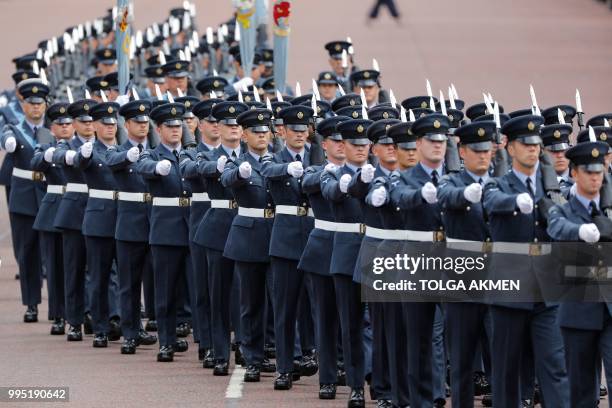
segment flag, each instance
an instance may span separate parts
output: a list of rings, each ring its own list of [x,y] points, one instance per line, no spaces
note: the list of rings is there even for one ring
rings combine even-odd
[[[240,40],[239,44],[240,48],[241,64],[243,68],[245,76],[249,76],[252,69],[254,56],[255,52],[256,34],[257,25],[255,19],[255,0],[239,0],[235,3],[237,7],[236,14],[237,25],[236,29],[240,29]]]
[[[274,60],[274,80],[277,88],[281,93],[285,93],[285,88],[287,81],[288,55],[290,30],[289,21],[291,4],[291,0],[274,0],[273,7],[273,16],[274,52],[273,56]]]
[[[131,12],[130,0],[118,0],[117,7],[117,17],[115,23],[116,50],[118,65],[118,73],[119,91],[120,95],[126,95],[129,88],[130,54],[131,30],[130,24],[133,19]]]

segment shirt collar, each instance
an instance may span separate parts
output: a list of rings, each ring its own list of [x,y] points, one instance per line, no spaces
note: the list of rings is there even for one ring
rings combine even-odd
[[[132,146],[136,147],[140,144],[142,145],[144,151],[145,150],[147,149],[147,142],[146,140],[140,143],[131,139],[129,137],[128,140]]]
[[[257,161],[259,162],[262,156],[250,150],[249,149],[249,154]]]
[[[390,170],[381,165],[378,166],[378,167],[380,170],[381,171],[386,175],[384,176],[389,176],[391,174],[392,170]]]
[[[300,152],[296,152],[289,148],[287,148],[288,151],[294,160],[295,160],[296,155],[300,155],[302,161],[304,160],[305,150],[306,149],[302,149]]]
[[[594,199],[590,200],[576,192],[575,196],[582,205],[586,208],[589,213],[590,211],[590,203],[591,201],[595,202],[596,205],[598,210],[600,207],[600,197],[598,194]]]
[[[42,122],[39,124],[34,124],[30,122],[26,119],[24,119],[24,121],[30,129],[34,134],[34,127],[39,128],[43,126],[43,122]]]
[[[180,143],[177,147],[173,147],[163,143],[161,143],[162,146],[171,153],[173,153],[173,151],[177,151],[178,154],[181,150],[181,148]]]
[[[557,176],[564,180],[567,181],[570,179],[569,168],[562,173]]]
[[[77,134],[76,137],[83,143],[90,142],[94,140],[94,136],[93,136],[89,138],[85,138],[80,135]]]
[[[438,177],[441,177],[443,174],[443,164],[439,164],[441,165],[437,168],[431,168],[421,162],[419,162],[419,164],[428,175],[429,176],[431,177],[431,173],[435,170],[437,171]]]
[[[362,167],[356,166],[352,164],[347,161],[345,164],[346,167],[350,169],[355,173],[358,172],[356,171]]]
[[[213,150],[219,146],[220,145],[211,145],[204,142],[201,143],[205,146],[210,150]]]
[[[241,153],[240,150],[240,146],[236,147],[238,148],[233,149],[222,144],[221,145],[222,149],[224,150],[229,157],[232,157],[232,152],[234,152],[236,153],[236,157],[239,157]]]
[[[481,176],[479,176],[472,172],[466,169],[467,174],[474,179],[475,182],[478,182],[479,179],[482,179],[484,185],[485,184],[489,178],[489,174],[487,173]]]

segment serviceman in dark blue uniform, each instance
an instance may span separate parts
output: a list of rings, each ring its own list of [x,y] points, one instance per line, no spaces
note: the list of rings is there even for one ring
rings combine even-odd
[[[66,318],[70,326],[67,336],[67,341],[82,341],[82,325],[84,321],[86,308],[86,285],[85,281],[86,265],[86,249],[82,229],[85,208],[88,200],[88,188],[81,170],[74,166],[74,159],[80,146],[89,141],[93,142],[95,138],[95,132],[90,111],[95,105],[97,101],[90,99],[83,99],[69,105],[68,111],[73,120],[75,135],[69,142],[59,141],[53,155],[53,163],[62,166],[64,175],[67,183],[65,192],[61,200],[54,222],[54,226],[62,231],[62,241],[64,268],[65,290],[64,289]]]
[[[436,243],[444,240],[444,229],[441,218],[441,210],[437,196],[437,187],[441,178],[444,174],[444,160],[446,149],[447,134],[450,124],[448,117],[441,114],[433,113],[417,119],[411,126],[411,132],[417,136],[417,148],[420,158],[419,164],[406,171],[402,172],[400,177],[392,181],[390,195],[391,203],[399,211],[403,211],[404,223],[404,239],[418,244],[404,246],[409,250],[415,250],[414,256],[421,256],[425,242]],[[408,341],[407,345],[409,397],[411,406],[432,406],[434,400],[432,366],[432,336],[437,304],[432,302],[404,302],[403,309]]]
[[[184,339],[176,340],[177,305],[181,301],[177,296],[191,266],[189,254],[189,197],[191,193],[187,184],[183,182],[179,167],[179,153],[181,149],[183,104],[167,103],[154,108],[149,115],[156,123],[161,142],[157,147],[141,152],[136,168],[144,179],[148,192],[153,196],[150,223],[149,242],[151,249],[154,275],[156,316],[158,324],[158,332],[160,349],[156,360],[160,362],[173,362],[174,352],[185,352],[189,345]]]
[[[234,217],[224,250],[224,256],[235,261],[235,269],[240,286],[240,303],[241,347],[247,367],[244,376],[244,382],[259,382],[261,369],[264,362],[265,313],[266,283],[271,280],[268,249],[274,216],[274,207],[266,180],[261,174],[262,157],[267,153],[272,112],[266,109],[254,109],[241,113],[236,119],[238,124],[242,127],[248,150],[235,160],[228,162],[221,176],[222,184],[231,189],[238,206],[238,214]]]
[[[321,144],[326,153],[327,163],[323,165],[310,166],[305,171],[302,187],[307,196],[315,217],[314,228],[311,232],[297,268],[309,274],[313,295],[312,302],[315,318],[315,330],[319,369],[319,399],[335,399],[337,386],[344,372],[338,369],[338,354],[339,324],[333,279],[330,273],[330,263],[332,255],[334,234],[335,229],[333,225],[335,221],[330,202],[322,197],[320,179],[323,171],[329,171],[334,172],[343,165],[345,160],[344,145],[342,137],[336,130],[336,125],[351,118],[341,116],[337,116],[322,120],[317,126],[317,133],[324,138]]]
[[[109,147],[116,145],[117,117],[119,105],[113,102],[96,104],[90,111],[93,120],[97,138],[95,142],[89,141],[82,145],[74,159],[74,166],[82,171],[89,190],[89,196],[85,210],[83,222],[83,231],[87,252],[87,266],[91,281],[90,294],[92,321],[95,336],[93,342],[93,347],[107,347],[110,330],[109,313],[109,294],[110,276],[115,254],[116,193],[117,186],[111,170],[106,164],[106,152]]]
[[[612,366],[612,354],[610,348],[612,344],[612,302],[565,302],[559,306],[559,322],[563,336],[565,349],[565,357],[569,380],[569,407],[594,407],[599,405],[600,363],[602,357],[606,368]],[[563,206],[556,206],[549,210],[548,233],[555,241],[596,243],[604,239],[595,221],[597,217],[601,217],[603,213],[600,191],[604,179],[605,169],[605,156],[608,151],[608,143],[591,141],[578,144],[567,151],[566,155],[572,164],[572,177],[575,181],[576,191]],[[607,379],[608,390],[612,385],[612,381]]]
[[[545,152],[550,155],[551,161],[554,167],[561,190],[567,197],[573,183],[573,181],[570,175],[569,161],[565,156],[565,152],[570,148],[570,137],[572,133],[572,126],[568,124],[550,124],[541,128],[541,135]]]
[[[237,115],[248,110],[247,106],[239,102],[221,102],[212,107],[211,114],[219,123],[220,140],[221,144],[210,152],[198,154],[198,171],[201,177],[206,179],[206,187],[211,203],[211,208],[207,211],[198,228],[194,241],[206,249],[206,253],[208,265],[209,288],[211,307],[211,325],[213,352],[215,360],[214,375],[228,375],[231,336],[230,317],[231,303],[239,299],[231,299],[230,293],[234,276],[234,261],[222,255],[234,217],[237,213],[236,204],[230,189],[223,186],[220,177],[227,162],[235,160],[242,154],[240,143],[242,135],[242,130],[236,121]]]
[[[364,391],[366,360],[364,345],[364,305],[361,301],[360,285],[352,280],[364,232],[363,215],[360,200],[348,194],[348,187],[353,177],[360,177],[364,183],[369,183],[374,179],[375,168],[367,163],[370,141],[367,137],[367,130],[373,122],[365,119],[347,121],[337,124],[336,129],[341,135],[344,142],[346,163],[335,172],[324,172],[321,177],[321,188],[323,197],[331,202],[335,220],[334,244],[330,266],[330,272],[333,277],[337,305],[342,333],[342,343],[347,380],[347,384],[351,389],[348,407],[365,407]]]
[[[153,274],[150,250],[148,241],[149,233],[149,220],[151,208],[151,198],[144,181],[135,168],[141,152],[149,148],[147,137],[149,126],[150,102],[145,100],[135,100],[124,105],[118,110],[125,120],[125,124],[128,140],[120,146],[110,147],[106,153],[106,163],[112,172],[118,189],[117,196],[117,218],[114,236],[115,237],[119,283],[119,295],[121,319],[121,328],[124,339],[121,349],[121,354],[134,354],[138,345],[152,345],[157,341],[156,336],[150,335],[142,329],[140,317],[142,285],[144,277]]]
[[[37,142],[37,130],[43,126],[46,107],[46,99],[50,91],[49,87],[38,79],[30,79],[19,83],[19,92],[23,99],[21,105],[24,112],[24,119],[17,125],[9,124],[5,125],[0,140],[1,146],[12,158],[14,166],[12,172],[10,197],[8,204],[12,236],[17,252],[17,259],[19,270],[22,303],[27,307],[23,322],[36,322],[38,318],[38,305],[41,301],[41,288],[42,270],[38,232],[32,229],[41,201],[45,193],[44,173],[32,170],[31,162]]]
[[[190,252],[194,272],[195,292],[195,309],[194,314],[198,323],[194,328],[194,337],[199,343],[199,359],[203,361],[203,368],[214,368],[215,363],[212,351],[210,296],[208,284],[208,266],[205,248],[194,241],[197,229],[204,216],[210,207],[210,198],[207,193],[205,180],[198,173],[197,154],[208,152],[216,148],[219,143],[219,133],[217,121],[211,114],[211,110],[214,105],[223,101],[219,99],[209,99],[196,104],[193,108],[194,115],[198,117],[201,139],[195,149],[182,149],[180,157],[180,167],[182,175],[190,185],[192,193],[189,228],[190,242]]]
[[[62,335],[65,333],[64,270],[61,231],[53,226],[54,221],[65,187],[65,180],[61,166],[57,165],[52,162],[56,144],[60,140],[70,140],[74,134],[74,129],[72,125],[72,119],[68,112],[69,104],[60,102],[50,106],[47,110],[46,115],[51,124],[50,130],[57,141],[47,144],[37,145],[32,160],[32,170],[45,173],[45,178],[47,182],[47,192],[42,201],[33,226],[35,230],[40,231],[40,240],[42,260],[46,270],[49,310],[48,314],[53,323],[51,329],[51,335]]]
[[[512,268],[520,270],[523,274],[538,263],[537,257],[547,252],[549,238],[544,227],[546,219],[541,216],[537,207],[546,194],[542,180],[542,165],[539,160],[541,138],[538,132],[544,120],[541,116],[527,115],[511,119],[503,125],[501,130],[508,138],[507,150],[512,159],[512,170],[504,176],[490,180],[483,192],[483,205],[490,223],[492,245],[491,270],[501,272],[504,265],[512,264]],[[493,406],[518,406],[521,400],[520,380],[522,363],[526,347],[532,344],[536,369],[543,398],[548,406],[569,407],[569,389],[563,354],[563,343],[559,327],[556,321],[558,306],[544,303],[514,303],[492,304],[491,315],[493,324],[492,353],[492,376]]]
[[[299,379],[299,374],[294,366],[294,351],[298,306],[304,283],[304,274],[297,267],[314,222],[308,202],[301,185],[304,168],[310,165],[310,155],[305,146],[308,135],[308,126],[314,113],[311,108],[303,106],[292,106],[280,110],[275,117],[283,120],[286,146],[277,154],[264,156],[262,173],[269,181],[270,189],[275,205],[275,216],[270,245],[271,266],[273,283],[273,305],[275,325],[277,376],[273,387],[278,390],[289,390],[292,386],[293,377]]]
[[[460,138],[460,146],[459,153],[463,161],[464,168],[461,172],[443,177],[438,192],[439,201],[444,212],[443,220],[447,236],[447,256],[483,256],[490,247],[491,236],[484,215],[481,202],[483,189],[489,178],[488,171],[492,156],[492,144],[496,131],[496,124],[492,121],[479,121],[458,128],[453,135]],[[446,326],[450,350],[451,395],[454,408],[474,407],[473,369],[475,356],[481,339],[485,338],[486,318],[488,311],[488,306],[482,303],[450,303],[446,304]]]

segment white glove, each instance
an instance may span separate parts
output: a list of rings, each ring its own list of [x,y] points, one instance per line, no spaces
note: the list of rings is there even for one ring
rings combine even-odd
[[[47,163],[51,163],[52,161],[53,155],[56,149],[55,147],[48,147],[50,148],[46,149],[43,155],[44,159]]]
[[[570,198],[571,196],[575,196],[576,195],[577,187],[577,186],[574,182],[571,187],[569,193]]]
[[[253,85],[254,84],[253,79],[249,77],[246,77],[236,82],[232,85],[234,89],[236,92],[244,90],[242,89],[244,88],[248,88],[248,87]]]
[[[339,188],[342,193],[346,193],[348,189],[348,186],[352,178],[352,176],[348,174],[343,174],[345,175],[342,175],[339,181]]]
[[[244,162],[240,164],[239,169],[239,173],[241,178],[246,179],[250,178],[252,172],[252,168],[250,164],[248,162]]]
[[[85,158],[90,158],[92,154],[93,150],[93,143],[91,142],[85,142],[80,148],[81,155]]]
[[[533,207],[534,205],[533,200],[529,194],[527,193],[522,193],[517,196],[516,201],[517,206],[518,206],[521,213],[525,214],[529,214],[533,211]]]
[[[365,183],[369,183],[373,180],[375,171],[375,167],[370,164],[367,164],[362,167],[360,176],[362,181]]]
[[[0,97],[0,108],[1,108],[7,105],[8,103],[8,99],[3,95],[1,96]]]
[[[162,176],[167,176],[170,172],[171,168],[171,164],[169,160],[164,159],[158,162],[155,169],[156,173]]]
[[[5,148],[7,152],[11,153],[15,151],[16,149],[16,141],[15,137],[11,136],[7,138],[5,142]]]
[[[338,168],[339,167],[332,163],[329,163],[325,166],[324,171],[330,173],[334,173],[336,172]]]
[[[466,200],[472,203],[475,203],[480,202],[482,195],[482,188],[481,184],[477,183],[472,183],[464,189],[463,194]]]
[[[586,242],[591,243],[598,242],[600,238],[600,232],[597,227],[594,223],[589,223],[587,224],[582,224],[579,228],[579,238]]]
[[[76,151],[72,150],[68,150],[65,154],[65,161],[67,165],[72,166],[73,166],[74,162],[74,158],[76,155]]]
[[[122,106],[129,102],[130,97],[128,96],[130,95],[120,95],[116,98],[115,102]]]
[[[437,201],[437,189],[433,183],[429,182],[428,182],[422,187],[421,192],[421,194],[423,198],[427,203],[432,204],[436,203]]]
[[[228,159],[226,156],[220,156],[217,160],[217,169],[219,173],[223,173],[223,171],[225,167],[225,165]]]
[[[129,161],[133,163],[137,161],[139,159],[140,153],[138,147],[134,146],[128,150],[126,156],[128,160]]]
[[[288,174],[295,178],[300,178],[303,174],[304,171],[302,162],[298,161],[295,161],[288,164],[287,169]]]
[[[373,190],[371,198],[372,205],[375,207],[379,207],[383,205],[385,202],[387,198],[387,190],[383,187],[382,186]]]

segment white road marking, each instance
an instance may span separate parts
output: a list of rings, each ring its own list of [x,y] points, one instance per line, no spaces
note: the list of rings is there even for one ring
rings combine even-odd
[[[225,394],[225,398],[230,399],[238,399],[242,397],[243,381],[245,372],[245,368],[241,367],[236,367],[233,371]]]

